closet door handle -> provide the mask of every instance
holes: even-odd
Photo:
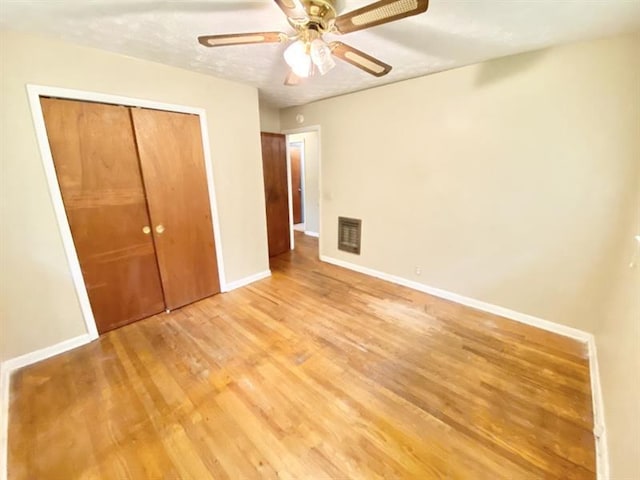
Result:
[[[149,235],[151,232],[151,228],[149,226],[145,226],[142,228],[142,232],[146,235]]]
[[[156,226],[155,229],[158,234],[162,234],[165,230],[165,227],[161,224],[160,224]]]

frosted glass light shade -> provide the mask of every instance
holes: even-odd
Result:
[[[295,75],[305,78],[309,76],[311,70],[312,62],[311,58],[307,52],[306,44],[300,40],[297,40],[287,47],[284,53],[284,58],[286,62],[291,68]]]
[[[317,38],[311,42],[310,51],[313,62],[318,69],[321,75],[323,75],[335,67],[335,62],[332,56],[329,46],[321,39]]]

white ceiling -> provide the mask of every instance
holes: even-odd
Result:
[[[427,13],[342,36],[340,40],[377,57],[393,66],[391,73],[381,78],[375,78],[339,60],[336,68],[323,77],[314,77],[297,87],[285,87],[283,81],[287,71],[282,56],[285,45],[275,44],[204,48],[195,40],[198,35],[260,31],[292,31],[280,10],[272,0],[203,0],[199,1],[115,0],[0,0],[0,28],[50,35],[75,43],[180,67],[259,87],[261,100],[278,107],[291,106],[494,58],[576,40],[595,38],[640,29],[640,0],[431,0]],[[346,12],[367,4],[372,0],[343,0],[340,12]]]

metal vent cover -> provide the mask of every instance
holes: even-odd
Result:
[[[361,241],[361,225],[362,223],[360,219],[356,219],[344,217],[338,217],[338,249],[344,251],[360,255]]]

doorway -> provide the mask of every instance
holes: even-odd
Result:
[[[305,214],[304,195],[305,191],[304,184],[304,140],[300,141],[289,141],[290,177],[290,187],[292,203],[293,230],[305,232]]]
[[[306,127],[308,128],[287,132],[287,146],[290,176],[289,193],[291,200],[291,226],[292,237],[296,233],[318,238],[320,237],[320,127]]]
[[[320,238],[320,127],[316,126],[297,131],[290,131],[285,134],[261,132],[261,140],[266,217],[269,258],[295,249],[296,235]]]

